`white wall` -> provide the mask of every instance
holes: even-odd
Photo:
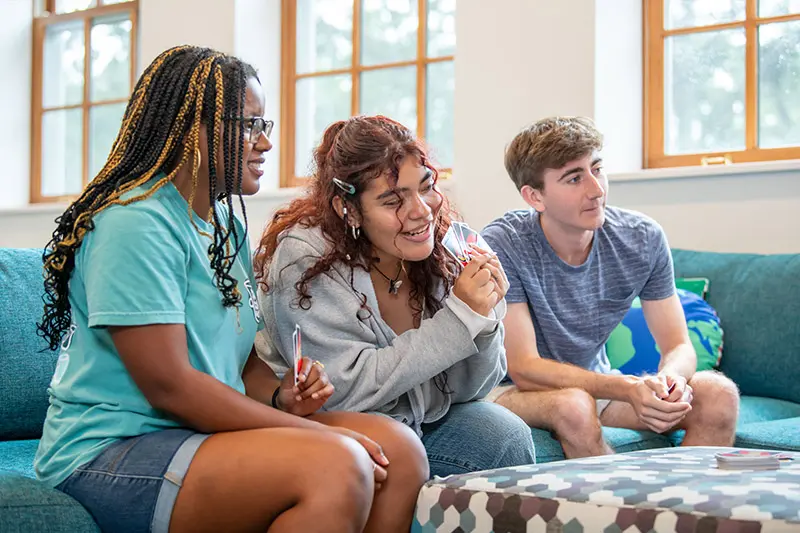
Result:
[[[274,121],[275,125],[271,137],[273,148],[266,156],[266,161],[263,167],[264,173],[261,179],[261,194],[277,189],[279,184],[280,125],[280,93],[281,21],[280,0],[236,0],[235,23],[236,28],[234,46],[235,54],[255,67],[266,96],[265,109],[265,117]]]
[[[0,130],[0,158],[3,162],[3,167],[0,173],[0,209],[8,207],[23,205],[29,201],[30,146],[31,134],[30,124],[31,108],[31,98],[32,24],[33,0],[1,0],[0,5],[0,58],[3,68],[2,81],[0,81],[0,114],[3,126]],[[5,229],[0,221],[0,233]]]
[[[610,187],[610,203],[644,212],[659,221],[667,234],[671,246],[683,248],[725,252],[800,253],[800,170],[779,172],[639,181],[612,181]]]
[[[159,54],[170,47],[185,44],[209,47],[227,53],[234,53],[235,39],[235,12],[232,8],[233,0],[139,0],[139,73]]]
[[[613,172],[629,172],[641,167],[641,8],[639,0],[504,0],[490,10],[484,0],[459,0],[457,16],[456,93],[455,100],[455,193],[459,207],[469,223],[479,228],[511,208],[526,207],[503,168],[503,150],[519,129],[546,116],[561,114],[591,116],[606,135],[605,165],[611,174],[611,203],[647,213],[663,224],[672,246],[702,250],[771,253],[800,251],[800,164],[794,172],[685,177],[678,179],[614,178]]]
[[[582,0],[505,0],[490,7],[485,0],[458,0],[456,17],[457,47],[455,58],[455,148],[456,204],[472,225],[482,226],[506,210],[525,206],[504,170],[503,157],[505,146],[522,127],[539,118],[554,114],[579,114],[592,116],[594,109],[594,17],[593,2]]]

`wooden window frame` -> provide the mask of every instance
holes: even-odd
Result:
[[[762,148],[758,146],[758,27],[764,24],[800,20],[800,13],[771,17],[758,17],[758,0],[746,0],[746,17],[743,21],[667,30],[664,24],[664,0],[643,0],[643,22],[644,36],[643,43],[644,91],[643,160],[645,168],[657,168],[747,162],[756,162],[792,159],[800,159],[800,147]],[[664,42],[670,36],[744,27],[746,37],[745,54],[745,150],[669,155],[665,153],[664,59]]]
[[[417,134],[420,138],[424,138],[426,105],[426,78],[428,65],[441,62],[454,61],[454,55],[427,57],[427,0],[418,0],[417,58],[411,60],[365,66],[361,64],[361,0],[353,0],[352,58],[350,67],[325,71],[298,74],[296,67],[296,0],[282,0],[281,9],[282,27],[281,87],[280,138],[280,187],[294,187],[303,185],[307,177],[295,176],[294,172],[296,155],[295,138],[296,117],[295,100],[297,82],[302,79],[333,75],[349,74],[352,80],[351,99],[351,117],[359,113],[361,73],[369,71],[400,67],[416,66]],[[438,169],[441,177],[451,174],[451,168]]]
[[[98,6],[83,10],[60,14],[55,13],[55,0],[43,0],[45,14],[33,18],[32,93],[31,130],[31,166],[30,203],[62,202],[74,200],[75,195],[46,196],[42,195],[42,121],[45,112],[66,109],[82,109],[82,183],[85,188],[89,180],[90,120],[90,109],[100,105],[116,104],[128,101],[135,82],[136,70],[138,0],[132,0],[120,3],[104,5],[105,0],[97,0]],[[77,104],[44,108],[43,103],[43,61],[45,34],[48,26],[76,20],[84,20],[84,81],[82,102]],[[131,21],[130,60],[130,89],[128,97],[91,102],[90,97],[91,77],[90,38],[93,19],[118,13],[128,13]]]

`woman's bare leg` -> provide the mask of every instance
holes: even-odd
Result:
[[[373,463],[366,451],[355,441],[331,432],[286,428],[276,428],[212,434],[200,447],[191,463],[175,503],[170,524],[170,532],[268,531],[273,532],[328,532],[357,533],[363,530],[372,506],[374,489]]]
[[[420,440],[411,429],[387,417],[357,413],[332,412],[316,414],[311,417],[317,421],[328,425],[344,427],[363,434],[380,444],[391,464],[387,467],[388,478],[376,493],[365,531],[366,533],[378,532],[389,533],[409,531],[419,490],[429,477],[429,472],[426,452]]]

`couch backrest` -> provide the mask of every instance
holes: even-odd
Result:
[[[708,301],[718,312],[724,332],[724,344],[720,370],[739,385],[742,394],[771,397],[800,403],[800,380],[797,375],[800,364],[800,254],[767,255],[699,252],[673,249],[676,277],[705,277],[710,279]]]
[[[22,249],[0,248],[0,440],[40,438],[48,403],[47,388],[55,367],[57,353],[48,350],[44,341],[36,332],[36,323],[41,319],[43,307],[42,249]]]

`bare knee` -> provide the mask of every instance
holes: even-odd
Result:
[[[309,463],[316,475],[309,477],[304,485],[304,493],[301,497],[307,503],[316,507],[322,512],[329,512],[340,515],[353,523],[365,523],[371,507],[374,491],[374,472],[373,462],[364,448],[354,440],[329,432],[321,432],[315,439],[316,451],[305,457],[299,457],[297,461]]]
[[[390,462],[388,469],[390,483],[398,483],[416,492],[429,479],[429,467],[426,450],[417,436],[410,428],[389,418],[376,417],[375,424],[375,440],[380,443]]]
[[[703,425],[722,426],[734,426],[738,417],[739,401],[739,393],[738,388],[734,382],[719,372],[713,371],[703,371],[695,374],[689,382],[693,392],[692,411],[696,419],[701,420]]]
[[[601,431],[597,415],[595,399],[584,390],[575,388],[561,390],[554,405],[552,416],[553,428],[560,437],[575,437],[580,438],[593,436]]]

